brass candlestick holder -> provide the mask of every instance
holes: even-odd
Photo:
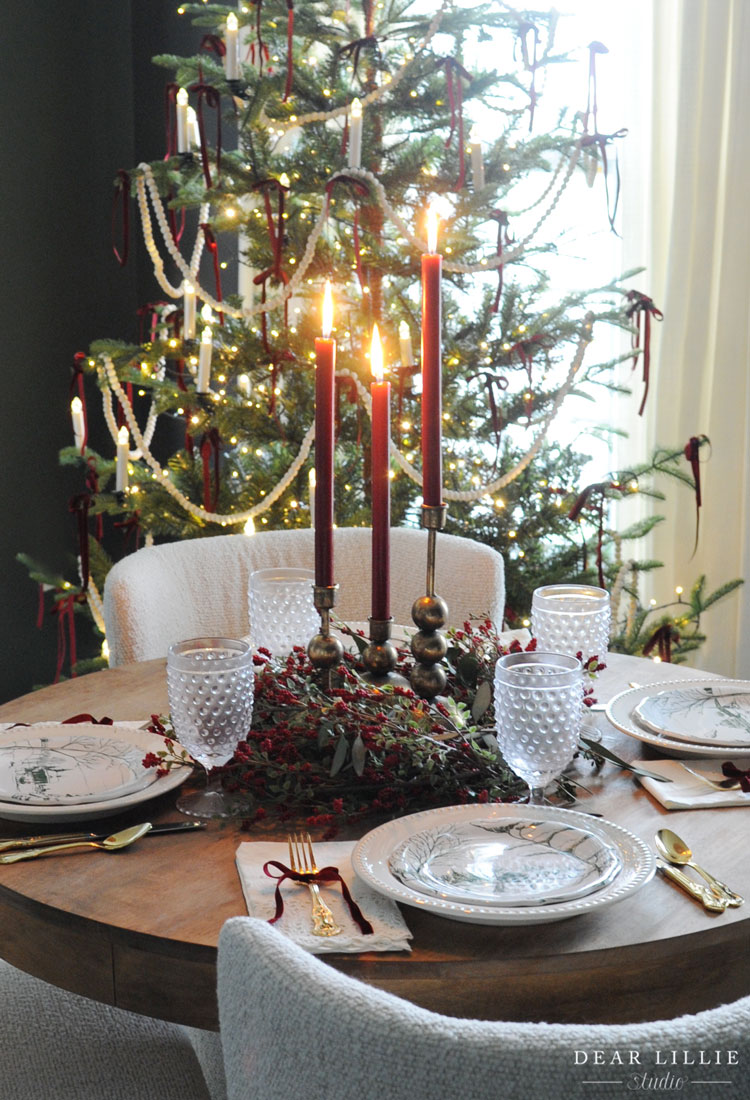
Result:
[[[447,506],[422,505],[422,526],[428,533],[426,583],[426,594],[415,602],[412,609],[412,618],[418,629],[411,639],[411,651],[416,661],[411,674],[411,685],[415,693],[426,699],[432,699],[444,690],[447,680],[446,672],[441,663],[447,652],[447,641],[440,628],[447,622],[448,608],[444,600],[435,593],[436,534],[443,529],[447,513]]]
[[[367,679],[376,686],[387,684],[408,687],[408,682],[401,676],[393,671],[397,662],[398,656],[396,648],[390,640],[391,634],[392,618],[384,620],[369,618],[369,633],[370,641],[362,654],[362,659],[367,671]]]
[[[321,620],[321,630],[311,640],[308,646],[308,655],[312,664],[322,672],[324,690],[330,690],[332,679],[332,669],[341,662],[343,655],[343,645],[341,641],[330,634],[330,611],[335,606],[338,585],[324,586],[313,585],[313,600]]]

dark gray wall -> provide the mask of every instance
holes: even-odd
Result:
[[[3,155],[0,170],[0,255],[2,259],[0,327],[0,609],[3,651],[0,660],[0,702],[53,679],[56,655],[55,625],[48,614],[43,630],[36,629],[37,590],[14,555],[23,550],[68,577],[75,577],[76,537],[67,499],[82,488],[81,475],[58,466],[58,449],[72,442],[68,389],[73,355],[99,337],[134,338],[136,306],[156,293],[144,264],[131,261],[123,271],[113,258],[110,240],[112,184],[118,169],[163,155],[163,87],[169,74],[152,66],[149,59],[158,52],[193,52],[200,37],[166,0],[70,0],[55,5],[47,0],[2,0],[0,7],[0,109]],[[89,409],[98,414],[98,390],[89,390]]]

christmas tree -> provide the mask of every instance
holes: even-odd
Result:
[[[672,657],[699,644],[699,614],[734,585],[706,596],[702,578],[674,609],[641,608],[637,573],[659,564],[629,559],[622,549],[658,521],[654,517],[610,531],[609,505],[638,491],[658,496],[652,474],[673,475],[694,488],[700,438],[630,470],[604,473],[593,485],[580,484],[587,455],[554,440],[553,426],[572,395],[598,396],[616,387],[611,370],[622,359],[648,355],[648,327],[657,307],[626,279],[558,297],[545,272],[546,259],[560,248],[547,225],[582,172],[610,198],[615,136],[597,132],[596,67],[605,48],[592,42],[577,82],[580,98],[552,129],[538,130],[538,108],[545,69],[567,60],[555,48],[556,13],[520,10],[505,3],[443,3],[436,11],[409,0],[255,0],[239,5],[193,4],[180,9],[195,24],[196,56],[156,58],[167,70],[165,159],[117,175],[115,209],[122,216],[114,252],[126,263],[130,220],[138,221],[163,299],[142,306],[137,341],[99,340],[76,361],[75,442],[60,458],[81,468],[86,483],[74,504],[80,537],[79,576],[63,581],[26,559],[35,578],[52,585],[56,610],[88,611],[103,632],[101,602],[114,526],[132,533],[130,543],[309,525],[314,424],[314,347],[325,280],[333,285],[337,347],[336,520],[339,526],[370,524],[370,338],[377,323],[393,388],[392,523],[418,525],[421,501],[420,268],[428,204],[439,203],[443,260],[443,465],[448,531],[490,543],[505,556],[509,626],[522,624],[537,584],[590,579],[611,589],[619,636],[614,647]],[[88,447],[86,393],[98,385],[113,447],[104,455]],[[597,356],[597,335],[608,326],[629,333],[634,348]],[[602,200],[601,217],[615,214]]]

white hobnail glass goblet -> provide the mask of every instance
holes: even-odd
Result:
[[[286,657],[296,645],[306,648],[310,640],[320,630],[320,618],[313,601],[314,572],[306,569],[291,567],[269,567],[250,573],[248,598],[250,627],[250,641],[254,651],[264,647],[277,657]]]
[[[494,695],[497,738],[503,756],[510,769],[527,783],[530,792],[529,803],[542,804],[544,788],[562,772],[573,756],[577,745],[582,714],[583,692],[582,663],[576,658],[564,654],[535,651],[509,654],[499,659],[496,666]]]
[[[230,761],[239,742],[245,738],[251,728],[254,692],[253,654],[248,642],[220,637],[202,637],[177,643],[169,648],[167,660],[167,683],[171,718],[176,739],[207,771]],[[177,809],[191,817],[226,817],[232,814],[231,800],[217,781],[201,791],[183,796],[177,802]]]
[[[589,585],[560,584],[544,586],[536,589],[532,597],[532,631],[539,649],[575,656],[580,653],[583,661],[596,655],[601,662],[606,660],[608,648],[611,614],[609,594],[604,589]]]

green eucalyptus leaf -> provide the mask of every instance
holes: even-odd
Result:
[[[484,681],[478,688],[471,706],[471,714],[472,718],[475,722],[479,720],[489,707],[492,701],[492,690],[488,681]]]
[[[348,752],[348,742],[343,732],[339,737],[334,754],[329,775],[333,777],[338,774],[345,762]]]
[[[352,746],[352,763],[355,773],[359,776],[363,775],[366,757],[366,750],[360,735],[358,734]]]

